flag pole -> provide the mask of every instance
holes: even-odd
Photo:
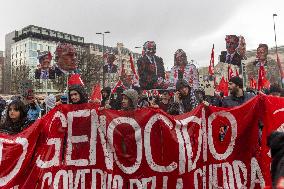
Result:
[[[275,50],[277,59],[277,63],[279,68],[281,81],[282,88],[284,88],[284,74],[280,60],[278,54],[277,38],[276,33],[276,26],[274,17],[278,15],[274,13],[273,15],[274,31],[275,47],[276,47]]]

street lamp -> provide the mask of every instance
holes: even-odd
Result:
[[[95,33],[98,35],[102,35],[103,39],[102,37],[103,41],[101,42],[103,42],[102,55],[104,61],[104,56],[105,50],[104,49],[105,45],[104,44],[105,34],[109,34],[110,32],[111,31],[107,31],[103,32],[99,32]],[[105,86],[105,74],[103,69],[103,89]]]
[[[274,13],[273,16],[274,29],[275,41],[276,53],[277,59],[277,63],[280,71],[280,75],[281,79],[282,87],[284,87],[284,75],[282,67],[278,54],[278,48],[277,43],[276,30],[275,21],[274,17],[278,15]]]

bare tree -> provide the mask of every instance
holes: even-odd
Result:
[[[30,79],[30,68],[26,65],[21,65],[12,68],[12,76],[11,87],[11,91],[13,94],[17,94],[20,93],[21,83],[21,81],[25,81]]]
[[[91,54],[89,49],[88,48],[84,48],[79,54],[78,52],[78,67],[81,73],[82,80],[83,80],[86,87],[88,93],[90,93],[91,92],[93,87],[96,83],[100,83],[100,80],[101,82],[103,72],[102,71],[103,65],[104,65],[102,56],[94,54]]]

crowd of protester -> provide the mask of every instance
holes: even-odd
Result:
[[[63,104],[73,104],[96,103],[100,105],[99,111],[105,109],[110,109],[122,111],[133,111],[139,108],[158,108],[167,113],[173,115],[179,115],[191,111],[201,103],[203,103],[206,107],[210,105],[228,108],[238,106],[246,102],[255,96],[257,92],[250,89],[244,90],[242,78],[236,76],[229,79],[229,96],[224,97],[223,93],[214,92],[214,96],[207,96],[202,88],[195,89],[185,80],[181,79],[176,82],[175,89],[169,89],[159,90],[159,95],[146,95],[142,89],[138,87],[124,90],[121,86],[117,88],[115,94],[112,94],[111,87],[106,87],[101,90],[101,101],[97,100],[90,100],[84,86],[78,85],[73,85],[69,86],[67,94],[63,94],[57,95],[49,94],[43,101],[38,99],[34,94],[25,97],[15,96],[8,100],[7,101],[0,97],[0,107],[1,119],[0,132],[12,135],[19,133],[56,106]],[[283,133],[274,133],[269,139],[268,144],[272,150],[272,157],[275,157],[272,162],[272,171],[274,171],[271,178],[276,179],[282,175],[284,169],[282,165],[284,155],[282,142],[280,140],[284,135]],[[283,92],[280,86],[276,84],[272,84],[269,90],[263,91],[264,94],[283,97]],[[227,126],[222,126],[219,133],[221,142],[222,141],[227,131]],[[263,126],[261,122],[259,122],[260,137],[261,139],[261,130]]]

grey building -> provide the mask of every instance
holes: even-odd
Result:
[[[17,77],[22,70],[24,68],[29,70],[29,74],[27,79],[32,80],[34,79],[34,72],[37,67],[38,63],[38,51],[42,52],[45,51],[50,51],[54,58],[55,50],[58,43],[68,43],[72,44],[78,48],[84,45],[84,38],[79,36],[69,34],[53,30],[32,25],[30,25],[20,30],[12,32],[6,35],[5,40],[5,50],[6,58],[4,70],[4,81],[5,85],[4,90],[5,93],[17,93],[17,89],[18,81]],[[49,92],[56,92],[53,88],[52,81],[49,87]],[[52,63],[55,63],[53,58]]]

